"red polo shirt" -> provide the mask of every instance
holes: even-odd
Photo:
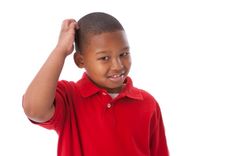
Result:
[[[55,114],[50,120],[44,123],[36,123],[48,129],[55,129],[59,136],[58,145],[58,156],[169,156],[168,152],[164,130],[164,127],[159,106],[155,99],[151,95],[144,91],[133,87],[131,79],[128,77],[126,80],[126,85],[117,97],[113,99],[111,97],[106,91],[95,86],[89,79],[86,74],[77,83],[65,81],[59,81],[54,102],[55,106]]]

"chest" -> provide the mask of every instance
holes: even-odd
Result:
[[[72,138],[77,139],[82,148],[87,155],[95,155],[99,153],[107,154],[112,155],[116,154],[121,155],[128,153],[136,155],[135,152],[144,151],[147,153],[149,148],[149,140],[150,124],[151,116],[152,112],[147,109],[147,104],[140,101],[132,100],[127,98],[123,98],[118,100],[114,100],[107,95],[101,95],[88,98],[77,98],[73,99],[67,117],[65,127],[66,135],[68,135],[68,138]]]

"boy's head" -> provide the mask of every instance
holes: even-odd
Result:
[[[108,14],[100,12],[93,12],[95,13],[91,13],[84,16],[78,21],[79,27],[80,28],[76,31],[75,40],[75,45],[76,51],[78,51],[82,52],[85,47],[89,45],[89,38],[93,36],[94,35],[96,35],[107,32],[112,32],[122,30],[124,30],[120,22],[114,17]]]
[[[109,92],[119,92],[122,88],[125,79],[129,72],[131,65],[131,59],[129,53],[129,46],[124,29],[120,23],[117,19],[110,15],[105,13],[96,12],[87,15],[81,18],[78,22],[79,28],[76,33],[75,38],[75,42],[76,52],[74,55],[74,59],[77,66],[81,68],[85,68],[87,74],[90,79],[98,86],[105,89]]]

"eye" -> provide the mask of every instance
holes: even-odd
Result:
[[[100,60],[105,61],[109,60],[109,57],[108,56],[104,56],[97,59]]]
[[[122,57],[130,55],[129,54],[129,52],[124,52],[119,55]]]

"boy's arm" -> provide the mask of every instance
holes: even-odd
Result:
[[[48,120],[53,116],[55,108],[53,102],[55,97],[55,93],[58,80],[63,67],[64,63],[66,57],[73,52],[74,46],[73,47],[75,33],[75,29],[78,29],[78,26],[75,20],[71,19],[63,21],[59,38],[57,45],[48,58],[35,77],[27,89],[24,95],[23,100],[23,107],[26,114],[31,120],[38,122],[44,122]]]

